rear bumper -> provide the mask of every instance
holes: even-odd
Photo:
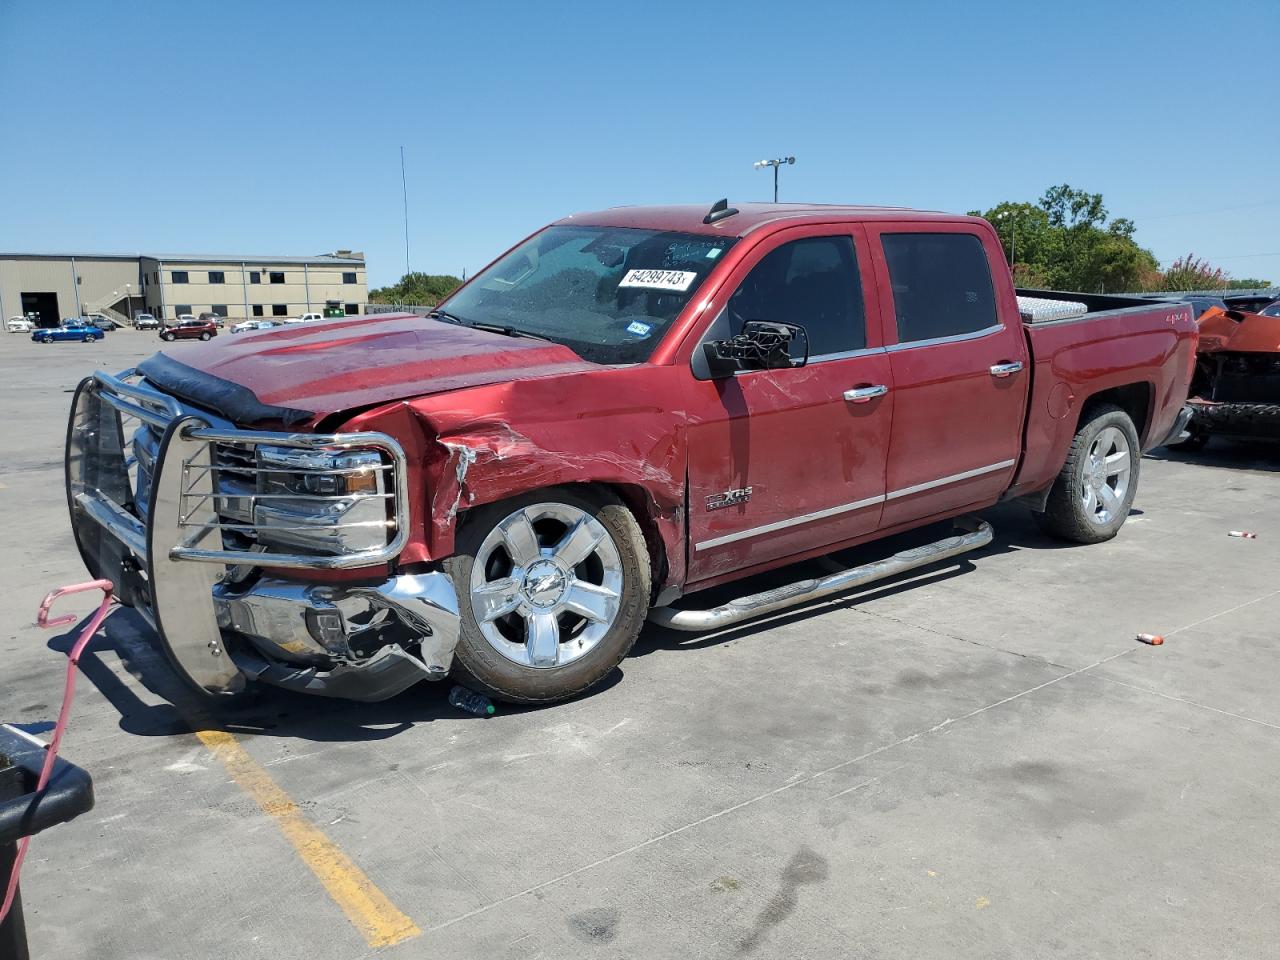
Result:
[[[1192,419],[1194,411],[1190,405],[1184,405],[1179,411],[1171,428],[1159,445],[1172,444],[1182,440]]]
[[[458,637],[458,609],[451,579],[441,571],[386,576],[403,545],[407,522],[403,512],[407,497],[404,456],[391,438],[376,434],[323,436],[240,431],[212,416],[183,408],[175,399],[143,385],[100,373],[82,382],[74,397],[67,438],[66,471],[68,503],[75,540],[90,574],[115,582],[118,599],[138,610],[155,630],[174,669],[198,689],[210,695],[236,693],[252,678],[309,693],[363,700],[387,698],[420,680],[447,676]],[[385,547],[337,556],[308,556],[226,549],[221,533],[213,445],[226,436],[241,444],[372,445],[387,451],[397,486],[393,527]],[[157,451],[145,467],[129,456],[123,418],[132,417],[163,431]],[[305,583],[305,569],[364,569],[379,571],[370,582],[327,586]],[[275,580],[261,574],[261,567],[292,569],[302,582]]]

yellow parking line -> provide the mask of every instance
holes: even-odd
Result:
[[[421,929],[394,905],[369,879],[360,868],[317,827],[305,817],[291,798],[247,752],[232,734],[217,730],[197,730],[196,735],[222,763],[232,778],[276,824],[303,861],[371,947],[391,946],[420,935]]]

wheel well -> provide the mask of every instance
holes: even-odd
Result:
[[[1135,383],[1104,390],[1089,397],[1082,406],[1077,428],[1086,420],[1093,408],[1100,404],[1112,404],[1124,410],[1133,421],[1140,440],[1144,440],[1149,422],[1152,403],[1152,386],[1147,383]]]
[[[658,508],[650,494],[643,486],[627,484],[587,482],[556,484],[556,486],[573,488],[587,498],[604,502],[613,500],[620,501],[634,516],[643,534],[650,559],[652,584],[655,593],[666,580],[669,567],[666,548],[658,528],[657,513]],[[474,508],[458,512],[457,518],[459,523],[466,523],[474,512]]]

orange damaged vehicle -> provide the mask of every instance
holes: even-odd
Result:
[[[1225,297],[1226,307],[1211,307],[1197,320],[1200,332],[1196,369],[1190,389],[1189,405],[1194,413],[1188,427],[1189,436],[1175,445],[1175,449],[1201,450],[1213,435],[1245,440],[1280,440],[1280,299],[1253,295]]]

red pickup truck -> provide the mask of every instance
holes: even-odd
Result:
[[[1114,537],[1134,501],[1142,452],[1180,434],[1197,341],[1190,305],[1031,291],[1025,319],[995,232],[983,219],[893,208],[725,204],[711,207],[624,208],[569,217],[541,230],[494,261],[426,317],[403,313],[292,327],[151,357],[133,370],[85,379],[74,398],[66,459],[69,502],[77,543],[92,574],[115,580],[120,598],[152,622],[178,671],[208,694],[238,692],[252,679],[324,695],[372,700],[391,696],[421,679],[451,676],[499,698],[532,704],[574,696],[603,679],[628,652],[647,618],[676,629],[711,629],[927,564],[988,543],[992,528],[970,514],[1012,497],[1024,501],[1050,533],[1085,544]],[[947,518],[958,518],[955,534],[879,562],[704,608],[698,590]]]

